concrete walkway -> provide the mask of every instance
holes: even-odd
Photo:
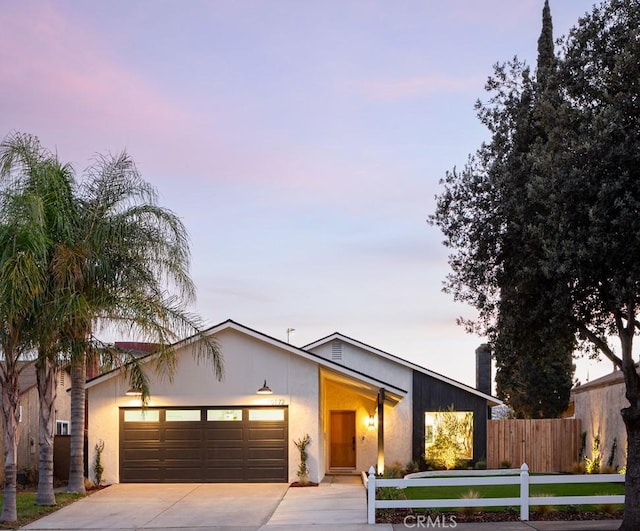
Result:
[[[421,524],[414,518],[409,518],[405,524],[385,524],[367,525],[366,520],[366,493],[359,476],[327,476],[319,486],[306,488],[290,488],[285,484],[118,484],[93,494],[22,528],[30,531],[71,530],[110,530],[131,531],[135,530],[228,531],[375,531],[395,531],[427,528],[426,523]],[[619,528],[620,520],[579,522],[513,522],[478,524],[446,522],[447,527],[461,531],[611,531]]]

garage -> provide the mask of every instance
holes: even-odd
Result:
[[[157,483],[170,482],[288,482],[288,409],[284,407],[197,406],[193,407],[174,407],[120,408],[120,481]]]

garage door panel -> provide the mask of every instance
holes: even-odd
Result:
[[[266,447],[262,448],[252,447],[247,449],[247,458],[251,460],[252,459],[263,459],[282,460],[286,458],[286,450],[281,447]]]
[[[122,459],[128,462],[140,461],[144,462],[147,461],[160,459],[161,455],[161,450],[158,448],[126,448],[122,450]]]
[[[149,408],[158,422],[124,422],[125,412],[128,418],[135,418],[141,414],[124,408],[121,413],[120,476],[122,482],[286,482],[288,478],[288,425],[286,407],[279,415],[282,420],[273,420],[273,408],[265,408],[263,416],[257,407],[225,409],[223,415],[234,414],[233,421],[205,420],[209,418],[218,419],[220,409],[210,406],[201,408],[189,407],[192,418],[194,409],[201,414],[202,421],[190,421],[164,420],[183,413],[171,409]]]
[[[285,437],[285,429],[282,427],[251,427],[249,430],[249,440],[253,441],[260,440],[269,440],[282,441]]]
[[[176,441],[194,441],[194,439],[201,440],[200,433],[201,431],[199,426],[187,428],[188,427],[178,428],[165,428],[165,439],[167,442]]]
[[[174,459],[197,460],[199,463],[202,459],[202,453],[201,448],[197,447],[195,448],[166,448],[164,451],[164,459],[167,460]]]
[[[126,469],[124,477],[121,476],[121,482],[160,482],[160,476],[158,468],[146,468],[142,467],[140,468],[130,468]]]
[[[235,459],[242,460],[244,453],[242,447],[220,447],[216,448],[206,448],[206,457],[208,461],[219,459]]]
[[[143,428],[139,428],[128,426],[123,435],[125,435],[124,440],[129,441],[155,441],[159,439],[160,435],[160,427],[150,428],[147,427]]]
[[[212,427],[212,428],[207,429],[205,433],[207,440],[214,441],[242,441],[244,437],[243,432],[242,426],[234,428],[221,428],[217,429]]]

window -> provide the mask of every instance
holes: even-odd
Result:
[[[207,411],[207,421],[242,421],[242,409],[214,409]]]
[[[199,409],[195,410],[173,410],[167,409],[165,413],[167,422],[174,422],[195,421],[199,422],[201,419],[201,413]]]
[[[159,422],[159,410],[147,410],[137,409],[135,410],[124,410],[124,422]]]
[[[284,409],[250,409],[249,412],[249,421],[284,421]]]
[[[444,411],[425,411],[425,456],[427,460],[434,460],[448,468],[454,468],[458,459],[473,459],[473,411],[455,411],[451,408]]]
[[[70,425],[69,421],[62,420],[58,420],[57,422],[56,420],[56,435],[69,435],[70,433],[69,429]]]

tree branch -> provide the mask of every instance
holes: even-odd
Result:
[[[609,346],[606,341],[601,338],[595,333],[589,329],[582,323],[578,321],[577,325],[580,332],[590,341],[608,358],[618,367],[621,368],[622,366],[622,359],[615,355]]]

